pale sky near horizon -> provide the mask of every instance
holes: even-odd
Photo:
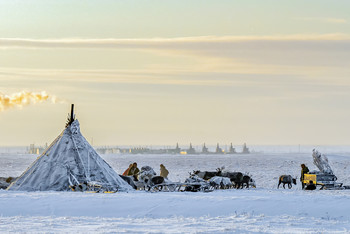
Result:
[[[50,143],[63,129],[72,102],[76,104],[76,115],[80,122],[83,135],[95,145],[174,145],[178,142],[183,145],[190,144],[199,145],[205,142],[209,144],[268,144],[348,145],[350,141],[349,123],[350,85],[350,1],[306,1],[246,1],[160,0],[116,1],[108,0],[77,1],[2,0],[0,6],[0,98],[24,91],[31,92],[46,92],[50,97],[47,101],[20,107],[0,108],[0,146],[13,146]],[[58,99],[54,104],[51,97]]]

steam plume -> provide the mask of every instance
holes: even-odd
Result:
[[[46,101],[50,101],[50,100],[54,103],[55,103],[57,99],[55,96],[51,96],[44,91],[40,92],[31,92],[24,91],[16,93],[9,95],[5,95],[0,93],[0,112],[4,111],[7,109],[14,107],[18,107],[20,108],[27,105],[40,103]]]

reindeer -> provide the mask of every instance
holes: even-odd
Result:
[[[233,185],[230,179],[231,178],[226,177],[216,176],[214,177],[212,177],[209,182],[211,186],[215,189],[228,189],[232,187]]]
[[[224,177],[226,177],[230,178],[231,182],[233,183],[235,188],[238,188],[236,189],[242,188],[243,182],[243,173],[239,172],[226,172],[222,173],[223,178]]]
[[[251,178],[252,177],[248,175],[244,175],[242,181],[242,189],[245,185],[247,189],[250,186],[254,188],[256,188],[256,186],[255,181]]]
[[[292,187],[292,183],[296,185],[296,178],[294,178],[290,175],[282,175],[279,177],[279,181],[277,189],[278,187],[279,189],[280,184],[283,183],[283,187],[285,190],[285,184],[288,184],[288,188],[291,189]]]
[[[193,175],[196,175],[201,178],[205,180],[208,180],[212,178],[213,177],[217,176],[221,176],[222,172],[222,169],[220,168],[216,168],[218,169],[214,172],[205,171],[201,172],[200,170],[193,171]]]

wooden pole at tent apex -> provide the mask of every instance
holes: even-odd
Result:
[[[74,104],[71,104],[71,116],[70,118],[71,124],[74,120]]]
[[[70,126],[71,124],[74,120],[74,104],[71,104],[71,112],[70,117],[68,114],[67,122],[66,123],[66,127]]]

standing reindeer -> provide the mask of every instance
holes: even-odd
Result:
[[[291,189],[292,187],[292,183],[296,185],[296,178],[294,178],[290,175],[282,175],[279,177],[279,181],[277,189],[278,187],[279,189],[280,184],[283,183],[283,187],[285,190],[285,184],[288,184],[288,188]]]

